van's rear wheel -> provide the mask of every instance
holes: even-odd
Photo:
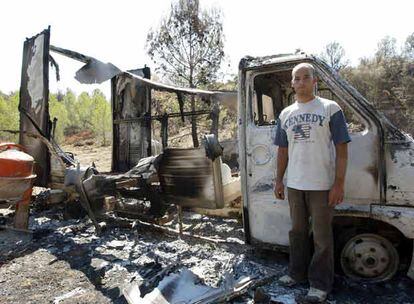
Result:
[[[344,274],[353,279],[363,279],[367,281],[374,282],[386,281],[394,276],[398,269],[399,263],[399,255],[392,243],[380,235],[371,233],[363,233],[351,237],[344,245],[341,251],[340,258],[341,266]]]

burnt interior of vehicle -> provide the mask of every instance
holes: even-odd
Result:
[[[292,75],[291,75],[292,69],[260,74],[254,78],[254,89],[252,110],[253,120],[256,126],[262,126],[275,125],[278,118],[282,110],[289,105],[295,102],[295,94],[291,84]],[[350,133],[360,132],[364,130],[365,126],[362,122],[350,107],[334,93],[327,83],[320,79],[319,78],[315,94],[321,97],[336,101],[341,107],[345,115]]]

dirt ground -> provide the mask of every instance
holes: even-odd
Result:
[[[60,206],[45,210],[31,209],[30,228],[33,232],[33,241],[17,238],[4,244],[4,231],[0,231],[0,277],[0,303],[127,303],[121,291],[132,282],[148,278],[163,269],[171,268],[174,273],[184,268],[190,270],[199,277],[204,284],[214,287],[218,287],[223,284],[223,278],[230,275],[236,279],[245,276],[263,278],[271,275],[275,277],[262,286],[262,291],[270,297],[270,301],[262,303],[297,303],[296,299],[304,295],[308,286],[304,285],[293,289],[280,287],[274,279],[287,272],[287,254],[265,251],[260,251],[244,244],[242,223],[236,219],[213,218],[190,212],[184,212],[184,231],[221,241],[217,242],[185,236],[164,233],[139,225],[132,228],[124,228],[117,224],[111,225],[99,236],[95,235],[95,230],[87,216],[80,219],[65,219],[64,208]],[[413,282],[400,273],[394,280],[385,283],[365,284],[350,281],[340,275],[336,276],[334,290],[326,303],[414,303]],[[254,303],[255,289],[250,289],[247,293],[232,300],[231,303]],[[177,230],[178,223],[176,217],[164,226]]]
[[[244,243],[243,225],[239,219],[227,219],[211,217],[185,211],[183,221],[184,232],[203,237],[204,239],[164,232],[140,224],[138,220],[132,223],[133,228],[125,228],[124,221],[109,223],[100,236],[96,235],[94,227],[88,217],[81,213],[78,219],[68,218],[67,206],[59,205],[46,208],[44,204],[39,203],[44,192],[39,192],[31,207],[30,224],[31,234],[14,233],[0,229],[0,304],[54,303],[127,303],[122,291],[133,283],[143,282],[147,292],[153,291],[159,281],[153,281],[157,276],[161,280],[169,274],[177,274],[184,270],[191,270],[204,285],[222,289],[229,281],[247,277],[258,279],[271,278],[261,283],[261,288],[250,288],[246,293],[231,300],[230,303],[279,303],[290,304],[299,303],[302,296],[306,294],[308,286],[304,284],[296,288],[286,288],[278,285],[276,279],[287,272],[288,256],[284,253],[259,250]],[[332,304],[381,303],[414,303],[414,284],[401,270],[395,278],[388,282],[372,284],[351,281],[341,275],[336,275],[334,288],[327,301]],[[84,166],[94,162],[100,172],[110,171],[111,147],[98,147],[85,145],[77,147],[63,146],[64,151],[72,151]],[[11,224],[13,215],[12,210],[0,207],[0,225]],[[178,230],[177,217],[174,213],[172,219],[162,227]],[[259,302],[258,294],[265,294],[267,299]]]
[[[92,143],[92,144],[81,143],[80,142],[81,146],[70,144],[65,144],[60,147],[66,152],[70,152],[74,154],[75,159],[79,161],[81,165],[88,166],[94,163],[99,172],[111,172],[112,149],[112,145],[106,146],[100,146]]]

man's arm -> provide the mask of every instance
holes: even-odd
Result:
[[[276,130],[275,143],[278,147],[277,160],[277,166],[276,179],[274,191],[277,199],[285,199],[284,190],[283,177],[285,173],[287,167],[288,161],[288,140],[286,132],[283,128],[281,119],[279,117]],[[283,115],[283,111],[281,115]]]
[[[344,189],[346,170],[347,164],[348,152],[347,143],[341,143],[335,145],[336,153],[336,160],[335,179],[334,183],[329,193],[329,205],[332,206],[342,203],[344,196]]]
[[[277,156],[277,172],[275,188],[275,192],[276,198],[281,199],[285,199],[284,190],[283,177],[285,173],[287,167],[288,161],[288,148],[279,146]]]

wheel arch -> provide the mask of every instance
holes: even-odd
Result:
[[[384,208],[380,208],[383,210],[376,210],[369,212],[356,212],[353,210],[350,212],[337,212],[334,217],[333,222],[333,226],[335,237],[336,237],[343,231],[349,229],[359,229],[374,232],[390,240],[394,245],[398,245],[399,254],[402,256],[402,260],[408,265],[407,276],[414,280],[414,238],[411,232],[414,228],[414,220],[412,223],[409,217],[399,221],[394,210],[386,210],[390,212],[385,212]],[[407,222],[411,224],[411,227],[404,227],[404,223],[408,223]]]
[[[414,208],[394,206],[376,205],[370,205],[368,206],[354,206],[350,207],[346,206],[341,206],[342,208],[336,210],[333,224],[342,225],[348,221],[357,223],[378,224],[391,230],[395,229],[401,233],[405,238],[414,240]]]
[[[333,220],[333,229],[336,234],[343,230],[349,228],[378,233],[380,235],[387,237],[391,233],[395,234],[394,238],[403,238],[408,239],[406,235],[397,227],[386,221],[381,220],[365,216],[336,215]]]

